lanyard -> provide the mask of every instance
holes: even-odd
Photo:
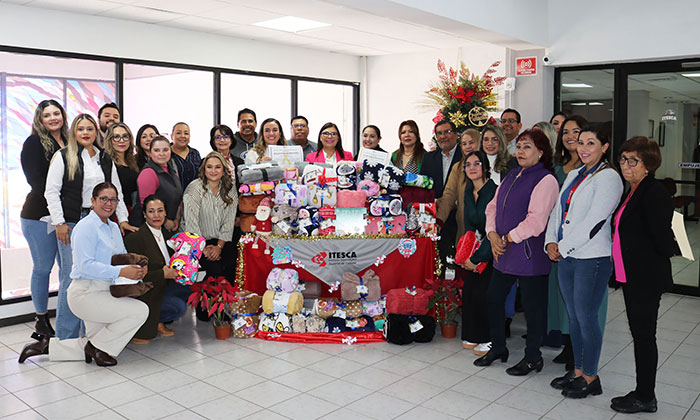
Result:
[[[597,170],[598,166],[597,164],[596,166],[587,172],[584,177],[574,184],[569,192],[565,205],[564,213],[563,216],[563,220],[566,220],[572,197],[575,192],[581,183],[592,173]]]

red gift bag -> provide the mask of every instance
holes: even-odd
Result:
[[[458,243],[455,258],[455,263],[459,265],[465,264],[467,259],[474,255],[475,251],[481,246],[481,242],[477,240],[476,235],[474,231],[467,231],[460,239]],[[480,275],[485,269],[488,264],[484,262],[477,264],[476,270]]]

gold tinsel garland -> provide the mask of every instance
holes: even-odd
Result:
[[[313,241],[332,239],[399,239],[410,238],[404,235],[390,234],[375,234],[371,235],[365,234],[352,234],[350,235],[337,235],[315,236],[293,235],[286,236],[282,235],[269,235],[268,238]],[[251,232],[241,236],[238,245],[238,261],[236,271],[236,282],[242,291],[244,288],[244,280],[245,262],[243,257],[244,253],[244,248],[246,244],[255,240],[256,235]],[[430,238],[433,242],[435,254],[435,267],[434,274],[438,279],[442,273],[442,263],[439,257],[438,246],[438,241],[433,239],[430,235],[418,235],[419,238]]]

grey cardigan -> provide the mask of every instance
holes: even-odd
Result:
[[[549,218],[545,238],[545,253],[547,243],[558,243],[559,251],[563,258],[571,257],[581,259],[611,256],[612,246],[611,219],[615,209],[619,203],[623,190],[623,185],[619,174],[613,169],[606,166],[600,168],[581,183],[572,196],[568,213],[564,222],[562,240],[558,241],[558,230],[562,220],[562,211],[561,198],[564,191],[574,180],[579,173],[579,169],[570,172],[564,182],[559,196]]]

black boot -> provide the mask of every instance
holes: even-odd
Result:
[[[496,354],[492,349],[488,351],[485,355],[475,360],[474,360],[473,364],[479,367],[490,366],[494,361],[500,359],[503,363],[507,362],[509,355],[507,347],[504,352],[500,354]]]
[[[39,341],[25,345],[22,351],[18,360],[19,363],[23,363],[27,358],[42,354],[47,355],[49,354],[49,337],[43,336]]]
[[[559,364],[565,364],[571,362],[573,365],[573,350],[570,335],[566,334],[565,336],[566,340],[562,352],[553,359],[553,362]]]
[[[53,337],[55,336],[55,332],[50,322],[48,313],[40,315],[38,313],[36,316],[35,332],[43,336]]]
[[[506,373],[512,376],[524,376],[535,370],[539,372],[543,369],[543,359],[541,358],[535,362],[529,362],[524,358],[517,364],[507,369],[506,368]]]

